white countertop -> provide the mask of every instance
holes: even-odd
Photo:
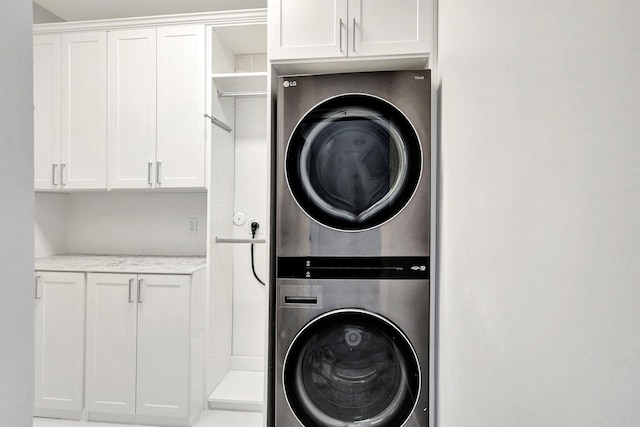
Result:
[[[206,257],[172,256],[151,256],[129,255],[56,255],[48,257],[35,259],[35,271],[63,271],[86,272],[117,273],[175,274],[191,274],[206,267]]]

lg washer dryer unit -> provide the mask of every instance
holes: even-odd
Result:
[[[431,217],[430,70],[420,70],[279,77],[277,113],[277,133],[274,178],[273,226],[275,286],[271,288],[270,307],[268,425],[275,427],[420,427],[428,425],[430,282],[429,278]]]
[[[277,122],[278,126],[276,172],[276,256],[425,256],[429,254],[430,212],[430,70],[280,77],[279,84]]]
[[[276,292],[275,371],[274,391],[275,405],[273,427],[423,427],[428,425],[429,313],[429,270],[423,257],[367,258],[324,257],[320,258],[279,258]],[[363,278],[354,278],[354,270],[358,270]]]

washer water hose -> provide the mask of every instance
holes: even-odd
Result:
[[[257,281],[263,286],[265,286],[265,282],[260,279],[257,274],[255,270],[254,259],[254,243],[251,243],[251,265],[253,274]],[[251,221],[251,229],[252,239],[255,239],[255,236],[257,231],[259,227],[259,223],[257,221],[253,221],[252,223]]]

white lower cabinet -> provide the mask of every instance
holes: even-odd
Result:
[[[37,271],[36,275],[35,306],[35,379],[34,412],[35,416],[45,416],[81,419],[83,406],[84,352],[85,286],[85,274],[70,272],[45,272]]]
[[[86,408],[90,420],[142,423],[164,419],[170,425],[186,425],[192,423],[189,419],[199,415],[203,400],[199,376],[204,376],[198,367],[204,362],[198,360],[199,338],[193,336],[198,327],[192,324],[200,310],[194,309],[195,297],[193,293],[195,275],[92,273],[87,276]]]

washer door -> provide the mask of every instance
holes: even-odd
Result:
[[[337,427],[356,426],[399,427],[408,419],[416,405],[420,389],[420,370],[416,354],[405,335],[394,325],[383,317],[367,311],[352,309],[344,309],[330,312],[313,320],[300,331],[291,344],[284,361],[283,380],[284,390],[292,411],[305,427]]]
[[[357,231],[373,228],[389,220],[402,210],[411,198],[419,182],[422,165],[422,159],[420,143],[414,128],[404,114],[387,101],[370,95],[346,94],[329,99],[319,104],[306,114],[293,131],[288,143],[285,164],[287,181],[293,196],[299,205],[311,218],[328,227],[346,231]]]

